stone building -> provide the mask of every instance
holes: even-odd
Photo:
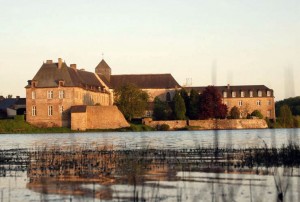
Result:
[[[77,69],[76,64],[71,64],[69,68],[59,57],[58,62],[55,63],[50,60],[43,64],[32,80],[29,80],[26,89],[26,107],[27,121],[33,125],[47,127],[60,126],[71,127],[70,107],[78,105],[93,105],[108,106],[113,104],[112,95],[105,83],[101,80],[97,74]]]
[[[255,110],[259,110],[264,117],[271,119],[275,119],[275,110],[274,91],[264,85],[250,85],[232,86],[229,85],[225,86],[215,86],[221,94],[223,103],[227,105],[229,112],[233,106],[237,106],[241,112],[240,117],[243,118],[247,117],[247,115],[252,113]],[[206,88],[204,87],[186,87],[187,91],[193,89],[200,93]]]
[[[139,88],[147,92],[149,96],[149,106],[144,116],[152,116],[153,108],[153,102],[155,97],[159,97],[161,101],[166,101],[171,102],[177,89],[178,91],[181,87],[174,78],[171,74],[137,74],[119,75],[115,75],[111,74],[111,69],[107,63],[103,60],[95,67],[95,71],[104,82],[110,89],[112,91],[126,84],[134,84]]]

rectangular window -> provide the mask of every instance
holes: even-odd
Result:
[[[271,110],[268,110],[267,112],[267,116],[268,118],[271,117]]]
[[[245,97],[245,95],[244,91],[241,91],[241,97]]]
[[[53,114],[53,106],[48,106],[48,116],[52,116]]]
[[[61,104],[59,107],[59,113],[61,113],[62,114],[64,110],[63,106]]]
[[[262,91],[260,89],[258,92],[258,97],[262,97]]]
[[[232,97],[236,97],[236,92],[234,90],[232,93]]]
[[[271,100],[268,100],[268,105],[271,105]]]
[[[36,99],[36,95],[35,91],[32,91],[32,99]]]
[[[271,95],[271,91],[267,91],[267,96],[270,97]]]
[[[257,100],[257,106],[261,106],[261,100]]]
[[[61,90],[59,92],[59,99],[63,99],[64,97],[64,92],[65,91]]]
[[[227,98],[227,92],[224,91],[223,93],[223,97],[226,98]]]
[[[253,91],[250,91],[249,94],[250,97],[253,97]]]
[[[32,106],[32,116],[36,116],[36,106]]]
[[[49,99],[53,99],[53,91],[51,90],[52,91],[47,91],[47,98]]]
[[[244,103],[240,100],[238,103],[239,106],[242,106],[243,104]]]

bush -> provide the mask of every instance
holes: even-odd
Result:
[[[259,110],[254,110],[251,114],[251,116],[254,116],[260,118],[258,119],[263,119],[263,116]]]
[[[239,111],[238,107],[234,106],[230,111],[230,118],[233,119],[239,119],[240,117],[240,109]]]
[[[167,131],[170,130],[170,126],[167,124],[163,124],[159,126],[159,130],[163,131]]]

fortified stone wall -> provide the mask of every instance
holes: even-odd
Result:
[[[187,121],[183,120],[165,121],[154,121],[150,118],[147,118],[143,119],[143,124],[156,128],[163,124],[165,124],[169,125],[171,130],[176,129],[185,128],[183,127],[190,126],[194,127],[197,129],[201,130],[222,129],[259,129],[268,128],[266,121],[262,119],[233,119],[211,120],[191,120]]]
[[[87,129],[87,113],[85,112],[79,113],[81,112],[77,112],[75,113],[71,113],[71,130],[75,130],[84,131]]]
[[[184,128],[187,126],[187,122],[186,120],[182,120],[166,121],[153,121],[152,118],[147,118],[143,119],[143,124],[144,124],[151,127],[156,128],[157,128],[162,125],[165,124],[169,125],[169,126],[171,130],[175,129],[179,129]]]
[[[189,126],[196,127],[197,127],[197,129],[209,130],[210,129],[259,129],[268,128],[268,126],[265,120],[261,119],[224,119],[220,120],[190,120],[189,122]]]
[[[98,129],[114,129],[128,127],[130,126],[126,120],[123,115],[118,109],[116,106],[87,106],[86,108],[86,112],[80,113],[76,113],[76,112],[71,114],[71,129],[74,130]]]

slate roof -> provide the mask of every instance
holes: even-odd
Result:
[[[111,88],[115,89],[121,87],[122,85],[129,84],[134,84],[138,87],[142,89],[161,89],[179,88],[181,87],[174,78],[171,74],[131,74],[129,75],[111,75],[110,82],[110,84]]]
[[[72,106],[71,109],[71,113],[82,113],[86,112],[86,107],[88,106],[84,105],[75,105],[77,106]]]
[[[76,70],[67,66],[66,63],[62,63],[62,67],[58,69],[58,63],[54,63],[48,64],[49,63],[44,63],[36,74],[32,80],[37,81],[36,87],[38,88],[53,87],[58,87],[60,79],[64,81],[64,86],[69,87],[85,87],[86,85],[90,86],[99,87],[103,87],[103,86],[97,77],[94,73],[81,70]],[[25,87],[29,87],[31,86],[27,86]]]
[[[97,65],[95,69],[103,68],[106,69],[111,69],[107,63],[106,63],[104,59],[102,59],[98,65]]]
[[[18,100],[15,98],[9,98],[5,99],[1,101],[0,102],[0,110],[6,110],[8,108],[12,107]]]
[[[222,95],[224,93],[222,92],[227,92],[227,97],[230,98],[232,97],[232,93],[233,91],[236,92],[236,97],[241,97],[241,93],[243,90],[244,94],[244,97],[250,97],[250,91],[254,92],[253,93],[253,97],[258,97],[258,92],[259,90],[262,91],[262,97],[267,97],[267,91],[270,91],[271,93],[271,97],[275,95],[274,94],[273,90],[269,88],[264,85],[241,85],[239,86],[215,86],[219,91]],[[205,86],[200,86],[196,87],[183,87],[188,91],[189,91],[193,89],[200,93],[207,87]]]

